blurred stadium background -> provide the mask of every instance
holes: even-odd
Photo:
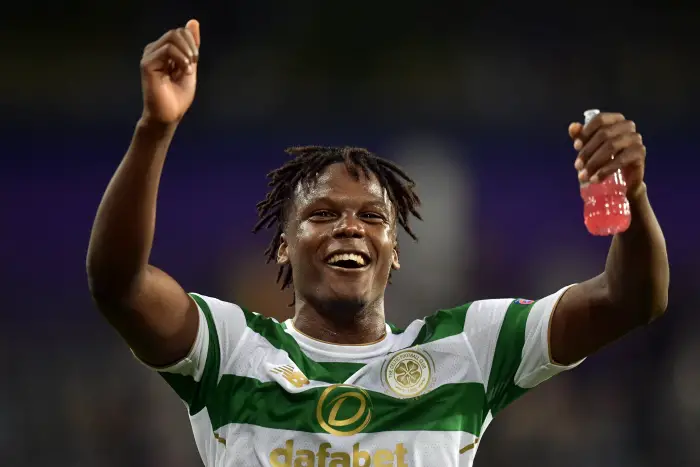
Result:
[[[666,233],[673,268],[669,316],[587,361],[581,368],[545,384],[508,409],[489,430],[476,458],[479,466],[633,467],[700,465],[700,351],[697,284],[700,247],[697,130],[698,77],[696,8],[675,2],[645,8],[560,2],[547,5],[461,2],[341,2],[260,0],[253,2],[16,2],[4,8],[0,31],[3,53],[0,62],[0,200],[3,309],[0,320],[0,348],[4,357],[0,380],[0,465],[11,467],[196,467],[200,464],[183,407],[160,379],[140,366],[91,306],[83,269],[90,226],[103,190],[127,146],[140,109],[138,64],[143,45],[195,15],[201,22],[203,39],[198,96],[174,142],[163,180],[153,261],[179,279],[186,289],[233,300],[262,313],[285,318],[289,297],[276,290],[273,267],[265,267],[262,252],[269,238],[249,234],[255,219],[255,204],[266,192],[264,174],[285,161],[284,147],[298,144],[347,144],[367,147],[404,165],[416,178],[425,203],[419,246],[403,239],[403,267],[389,290],[387,317],[399,325],[443,307],[480,298],[511,296],[535,298],[600,272],[609,241],[588,236],[583,225],[567,125],[589,107],[620,111],[636,121],[649,150],[648,183],[652,201]]]

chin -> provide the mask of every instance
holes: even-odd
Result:
[[[353,316],[359,313],[367,307],[371,302],[365,294],[351,293],[331,293],[325,296],[317,297],[319,308],[324,314],[338,316]]]
[[[356,296],[354,297],[336,297],[322,301],[321,308],[327,313],[343,315],[353,315],[358,313],[364,309],[367,305],[368,301]]]

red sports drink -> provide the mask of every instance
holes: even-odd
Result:
[[[597,183],[583,182],[580,187],[581,196],[584,202],[584,222],[589,232],[593,235],[601,236],[612,235],[623,232],[630,226],[631,216],[629,202],[626,196],[627,186],[620,169],[601,182]],[[599,110],[594,109],[584,112],[585,124],[598,114]]]

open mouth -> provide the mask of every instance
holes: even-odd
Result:
[[[353,253],[338,253],[330,255],[326,260],[326,264],[334,268],[347,270],[356,269],[362,269],[369,265],[370,261],[369,257],[362,253],[351,252]]]

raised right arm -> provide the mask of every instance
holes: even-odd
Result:
[[[178,361],[188,354],[196,338],[199,321],[197,306],[174,279],[149,263],[154,233],[157,192],[166,155],[177,125],[193,100],[196,81],[196,66],[199,43],[199,24],[191,20],[186,27],[169,31],[159,39],[146,47],[141,65],[144,100],[144,112],[136,127],[130,147],[105,191],[94,221],[87,256],[87,272],[91,294],[100,311],[125,340],[139,358],[153,366],[165,366]]]

